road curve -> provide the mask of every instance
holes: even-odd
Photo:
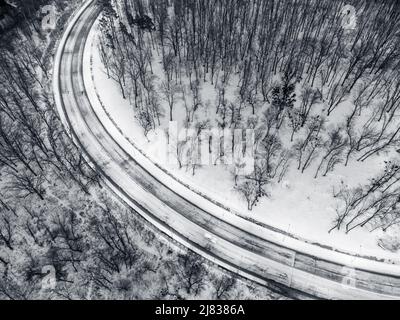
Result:
[[[247,231],[236,223],[230,223],[229,217],[225,219],[194,203],[191,199],[171,189],[162,177],[152,175],[140,162],[125,151],[106,129],[94,110],[87,94],[83,77],[83,58],[87,37],[101,10],[96,0],[87,0],[71,21],[59,44],[54,63],[53,86],[56,106],[62,122],[74,140],[82,149],[90,161],[97,169],[108,186],[125,201],[128,205],[163,232],[187,247],[223,267],[261,284],[271,287],[271,283],[292,289],[296,296],[304,297],[308,296],[329,299],[400,299],[400,271],[398,266],[391,266],[378,262],[371,262],[359,257],[346,257],[341,253],[322,248],[315,250],[307,250],[311,245],[302,245],[300,250],[256,234]],[[350,269],[339,261],[352,261]],[[324,253],[322,258],[313,252]]]

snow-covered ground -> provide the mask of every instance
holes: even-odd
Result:
[[[376,157],[364,162],[353,162],[347,167],[339,165],[333,173],[324,178],[314,179],[315,167],[302,174],[292,166],[282,183],[273,185],[269,188],[270,198],[263,198],[251,213],[247,209],[247,204],[233,188],[232,174],[229,168],[221,166],[209,166],[199,168],[194,176],[184,168],[180,169],[167,163],[160,163],[170,174],[199,192],[223,204],[242,216],[257,222],[276,228],[300,238],[342,251],[364,256],[369,256],[399,262],[398,253],[383,250],[378,244],[399,240],[393,236],[395,229],[388,230],[389,235],[381,231],[370,232],[366,229],[357,229],[348,234],[338,231],[328,232],[331,227],[336,214],[335,210],[337,203],[333,196],[333,187],[343,183],[352,187],[365,183],[385,166],[382,158]],[[151,142],[155,137],[149,133],[150,144],[143,134],[143,130],[135,119],[134,109],[127,100],[123,99],[117,83],[107,77],[95,44],[96,32],[92,30],[87,46],[85,57],[87,63],[91,58],[92,64],[92,71],[89,63],[84,64],[87,69],[84,73],[91,72],[97,91],[110,118],[119,131],[147,155],[154,163],[159,161],[159,148]],[[212,89],[205,87],[202,92],[205,101],[215,102]],[[155,73],[161,72],[161,62],[153,66]],[[168,106],[164,105],[164,110],[168,115]],[[95,112],[105,113],[100,107]],[[347,108],[345,103],[341,108]]]

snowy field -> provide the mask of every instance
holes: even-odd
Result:
[[[352,187],[356,187],[367,183],[369,179],[384,169],[384,162],[390,155],[382,154],[371,158],[364,162],[351,161],[347,168],[342,164],[338,165],[333,173],[329,173],[326,177],[314,178],[318,162],[302,174],[293,162],[282,182],[268,186],[269,197],[264,197],[252,211],[248,211],[246,202],[233,187],[232,169],[227,166],[205,166],[198,168],[195,175],[184,167],[180,169],[176,166],[164,163],[158,163],[166,168],[174,177],[202,193],[230,208],[239,215],[262,225],[267,225],[293,235],[298,238],[342,251],[364,256],[370,256],[400,264],[395,244],[400,242],[394,235],[399,231],[397,227],[390,229],[386,232],[376,230],[371,232],[366,228],[359,228],[347,234],[342,231],[335,230],[329,233],[336,215],[337,200],[333,196],[333,190],[342,184]],[[107,78],[96,44],[97,32],[92,32],[86,47],[85,60],[92,60],[92,74],[95,86],[103,104],[107,111],[109,116],[122,133],[149,157],[154,162],[159,162],[159,149],[153,142],[156,137],[150,132],[147,139],[141,127],[135,118],[134,110],[129,101],[122,98],[118,84],[113,80]],[[216,98],[216,93],[210,82],[202,85],[201,93],[205,105],[212,105]],[[347,102],[341,104],[329,120],[334,123],[339,118],[346,113],[350,106]],[[163,75],[162,64],[156,57],[153,66],[154,75]],[[177,106],[174,110],[174,117],[182,124],[184,115],[178,111],[181,109]],[[161,127],[166,128],[168,117],[168,105],[163,105],[165,116]],[[205,107],[202,114],[206,117],[212,112]],[[382,248],[389,245],[394,247],[391,252]],[[104,113],[99,107],[95,112]],[[90,64],[86,62],[86,67],[90,69]],[[233,95],[233,90],[227,95]]]

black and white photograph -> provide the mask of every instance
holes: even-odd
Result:
[[[309,300],[400,300],[400,0],[0,0],[0,301],[150,301],[152,319],[219,319],[219,315],[239,319],[250,312],[246,302]],[[196,302],[196,308],[189,307],[184,301]]]

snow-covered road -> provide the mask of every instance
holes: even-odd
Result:
[[[101,10],[95,0],[88,0],[72,20],[61,42],[55,59],[54,80],[54,94],[60,116],[66,128],[104,178],[105,183],[136,211],[162,231],[186,246],[223,267],[262,284],[273,282],[316,297],[332,299],[400,298],[400,272],[399,267],[362,258],[349,256],[309,244],[297,243],[295,239],[288,239],[280,243],[277,239],[286,239],[277,231],[275,236],[270,229],[266,236],[251,232],[245,226],[250,223],[235,217],[228,212],[222,214],[211,211],[215,206],[201,206],[189,197],[190,191],[183,193],[169,183],[165,176],[155,174],[141,160],[142,155],[129,152],[110,134],[92,107],[84,82],[83,67],[85,44],[90,31]]]

